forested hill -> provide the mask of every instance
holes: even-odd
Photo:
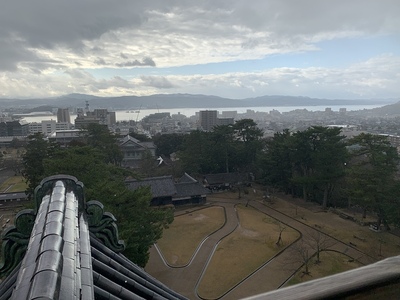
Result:
[[[305,106],[322,105],[326,106],[339,105],[358,105],[381,104],[393,103],[400,100],[386,99],[344,100],[335,100],[314,98],[287,96],[265,96],[253,98],[241,99],[231,99],[207,95],[179,94],[163,94],[147,96],[99,97],[81,94],[70,94],[63,96],[54,98],[22,99],[0,99],[0,109],[10,107],[22,107],[31,108],[41,106],[64,107],[68,106],[81,107],[85,107],[85,101],[88,101],[91,109],[98,108],[126,109],[151,108],[207,108],[230,107],[284,106]]]
[[[395,103],[383,106],[378,108],[372,109],[371,113],[374,115],[379,116],[393,116],[400,115],[400,101]]]

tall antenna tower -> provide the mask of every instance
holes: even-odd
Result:
[[[142,105],[141,103],[139,110],[137,112],[136,122],[137,124],[138,120],[140,112]]]
[[[86,113],[89,112],[89,103],[87,99],[85,102],[85,111]]]

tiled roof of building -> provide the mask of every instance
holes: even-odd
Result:
[[[226,184],[224,183],[235,184],[241,182],[245,182],[249,180],[247,174],[243,173],[219,173],[217,174],[210,174],[204,175],[204,177],[208,184],[212,185],[217,184]]]
[[[141,142],[140,144],[146,148],[149,149],[156,148],[153,142]]]
[[[96,201],[85,202],[83,196],[83,184],[71,176],[60,175],[46,178],[35,191],[35,200],[38,207],[34,210],[24,210],[17,214],[15,221],[15,226],[8,228],[3,238],[4,264],[0,269],[0,274],[8,276],[0,283],[0,299],[165,299],[184,299],[184,298],[150,276],[142,269],[130,261],[120,253],[124,248],[123,242],[119,241],[114,217],[110,213],[105,213],[100,202]]]
[[[183,176],[178,180],[178,183],[186,183],[199,182],[187,173],[185,172]]]
[[[14,192],[12,193],[0,193],[0,201],[17,200],[23,200],[27,199],[28,196],[27,195],[25,192]]]
[[[135,143],[140,143],[140,141],[132,137],[129,134],[127,135],[120,140],[120,143],[123,144],[129,141],[131,141]]]
[[[175,185],[177,192],[176,197],[192,196],[205,195],[210,193],[210,190],[202,186],[200,183],[196,182],[188,182],[190,183],[183,182],[185,183],[176,183]]]
[[[174,183],[172,176],[162,176],[156,177],[147,178],[140,180],[130,180],[126,181],[127,186],[133,190],[139,188],[137,187],[149,186],[151,190],[152,195],[154,198],[159,197],[163,197],[176,195],[177,192]]]
[[[128,134],[129,135],[127,135],[121,139],[120,140],[120,146],[122,146],[130,142],[136,144],[141,147],[149,149],[154,149],[155,147],[154,143],[150,141],[151,142],[142,142],[135,138],[134,138]]]

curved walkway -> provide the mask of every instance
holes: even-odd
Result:
[[[226,221],[223,227],[206,238],[197,250],[195,255],[186,267],[178,268],[173,268],[166,265],[155,247],[153,246],[150,251],[150,259],[146,266],[146,271],[169,287],[183,295],[191,299],[199,299],[196,293],[197,285],[213,253],[215,248],[220,240],[235,230],[238,224],[238,217],[234,206],[238,203],[236,202],[213,202],[213,204],[223,207],[225,211]]]
[[[226,215],[226,224],[219,230],[207,237],[199,247],[188,266],[180,268],[173,268],[166,265],[155,245],[150,249],[150,258],[146,268],[147,272],[174,290],[191,299],[199,299],[196,292],[196,288],[207,265],[220,240],[235,230],[239,222],[235,207],[239,203],[246,204],[247,201],[251,206],[259,211],[272,217],[283,223],[296,229],[301,233],[303,237],[288,248],[302,247],[310,241],[310,234],[317,233],[322,234],[331,246],[329,249],[344,253],[364,264],[368,264],[373,262],[372,258],[358,250],[315,229],[291,217],[271,208],[256,200],[248,201],[244,199],[236,199],[220,201],[216,198],[207,202],[223,207]],[[238,299],[258,294],[277,289],[284,284],[297,268],[301,267],[302,263],[298,260],[297,265],[291,261],[294,252],[286,250],[273,259],[244,280],[220,299]],[[312,250],[309,246],[305,246],[310,248],[310,254]],[[290,261],[290,270],[288,267]]]
[[[301,267],[302,262],[298,261],[296,265],[292,265],[293,251],[284,251],[284,252],[244,281],[237,286],[230,292],[221,299],[239,299],[249,296],[249,290],[254,295],[262,293],[279,288],[291,275],[292,271]],[[293,244],[291,248],[304,247],[308,241],[311,245],[310,235],[317,232],[326,238],[327,243],[332,245],[329,249],[338,251],[356,259],[363,264],[369,264],[373,262],[372,258],[358,250],[352,247],[323,233],[318,230],[273,209],[259,202],[251,201],[250,206],[276,219],[285,224],[297,229],[302,234],[302,238]],[[289,261],[291,265],[291,269],[285,269],[288,265]],[[313,251],[309,246],[310,254]],[[260,284],[264,282],[266,284]]]

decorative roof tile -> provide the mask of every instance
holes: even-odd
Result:
[[[177,193],[176,197],[193,196],[206,195],[210,193],[210,190],[204,187],[200,183],[196,182],[187,182],[189,183],[183,182],[185,183],[179,183],[175,184],[176,189]]]
[[[177,193],[172,176],[162,176],[156,177],[147,178],[140,180],[129,180],[125,182],[130,189],[134,190],[140,187],[149,186],[152,194],[153,198],[162,197],[172,196]]]
[[[199,182],[187,173],[185,172],[183,176],[178,180],[178,183],[186,183]]]
[[[83,184],[73,177],[65,175],[58,175],[44,179],[34,193],[37,206],[36,210],[25,210],[17,214],[14,226],[6,231],[4,238],[5,247],[6,263],[0,270],[2,274],[8,276],[0,283],[0,299],[104,299],[185,299],[147,274],[144,270],[135,265],[118,252],[124,249],[124,243],[118,240],[118,233],[115,223],[115,219],[110,213],[104,212],[102,204],[97,201],[91,201],[85,204],[83,197]]]

